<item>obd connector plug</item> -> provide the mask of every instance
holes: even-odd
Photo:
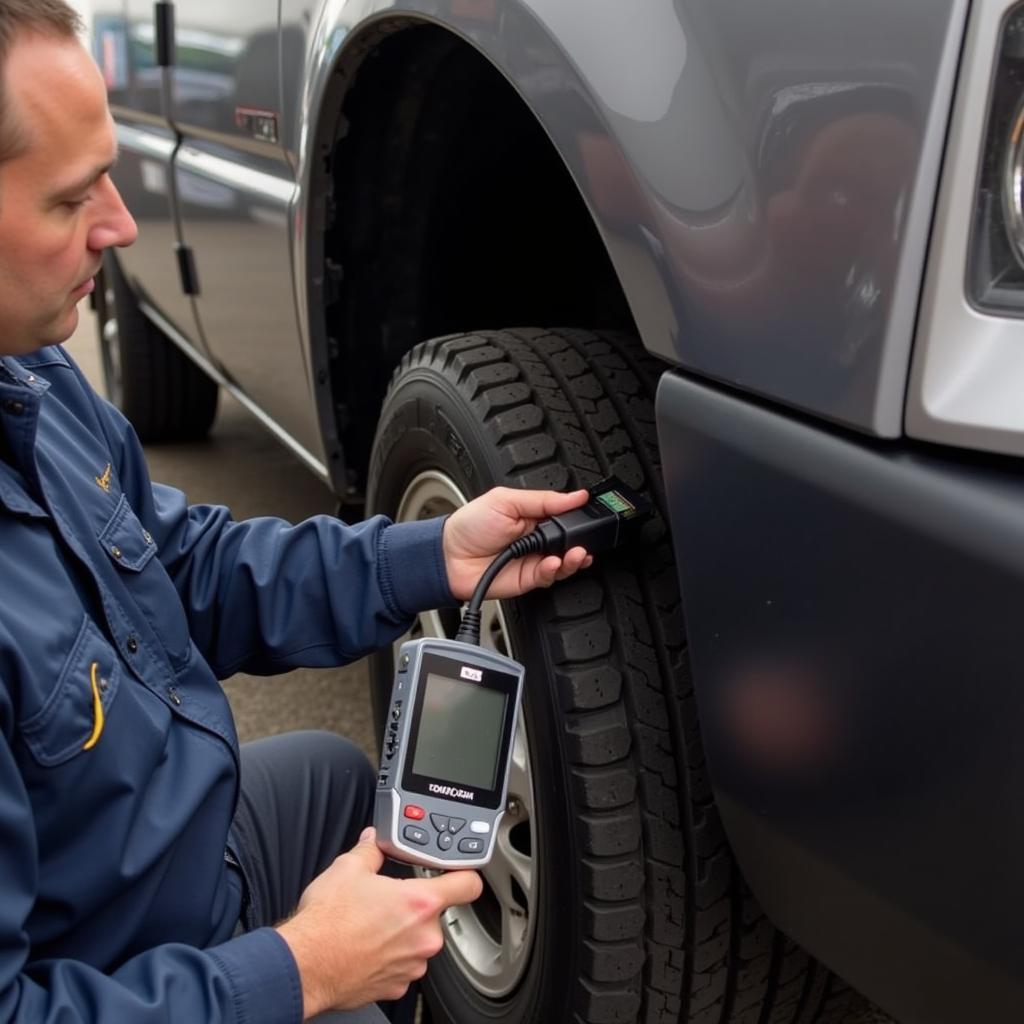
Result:
[[[514,541],[488,568],[481,578],[465,612],[456,640],[478,645],[480,632],[480,609],[485,595],[495,577],[508,562],[530,554],[561,555],[573,547],[582,546],[592,555],[618,546],[632,539],[652,513],[652,506],[649,500],[613,476],[606,478],[589,488],[590,498],[584,506],[544,520],[529,534]]]
[[[582,546],[591,554],[614,548],[632,537],[638,528],[651,514],[651,502],[614,477],[609,477],[590,488],[590,499],[584,506],[543,521],[524,540],[529,541],[538,535],[542,540],[542,546],[530,549],[545,554],[561,555],[573,547]]]

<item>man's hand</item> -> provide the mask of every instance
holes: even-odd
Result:
[[[450,589],[458,600],[470,599],[479,579],[495,557],[513,541],[529,532],[543,519],[582,506],[589,498],[586,490],[564,493],[496,487],[455,511],[444,524],[443,548]],[[486,596],[493,598],[518,596],[536,587],[545,587],[591,564],[592,559],[582,547],[569,549],[562,557],[533,555],[513,561],[499,573]]]
[[[368,828],[362,833],[359,843],[313,880],[302,895],[295,915],[277,927],[294,955],[302,982],[304,1020],[328,1009],[353,1009],[376,1001],[400,999],[411,983],[425,975],[428,959],[441,950],[443,942],[438,916],[448,907],[473,902],[483,890],[479,876],[473,871],[455,871],[431,878],[392,879],[378,874],[385,858],[376,844],[375,830]]]

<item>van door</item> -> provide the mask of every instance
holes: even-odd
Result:
[[[239,392],[283,434],[315,462],[324,460],[304,346],[300,342],[291,269],[291,221],[296,189],[294,174],[279,140],[281,108],[277,0],[175,0],[175,50],[169,118],[181,138],[174,167],[183,239],[192,257],[197,315],[214,362]]]
[[[178,139],[166,115],[167,73],[158,63],[153,0],[102,0],[94,6],[92,33],[93,53],[104,77],[116,126],[120,158],[111,175],[140,228],[137,242],[117,255],[123,271],[147,304],[197,347],[202,348],[191,299],[181,287],[176,251],[178,239],[173,192],[172,165]]]

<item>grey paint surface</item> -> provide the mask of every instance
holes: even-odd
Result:
[[[308,186],[320,154],[313,150],[327,81],[358,46],[363,28],[379,19],[428,19],[445,25],[486,54],[534,109],[569,168],[599,224],[647,347],[696,371],[865,430],[892,437],[899,431],[912,325],[966,0],[807,4],[802,0],[651,3],[642,18],[618,4],[559,0],[422,0],[404,5],[377,0],[280,0],[280,50],[273,45],[271,0],[254,10],[182,0],[178,27],[188,43],[175,78],[174,114],[187,138],[181,175],[183,233],[197,229],[211,297],[198,301],[201,325],[220,365],[301,444],[320,457],[310,375],[319,355],[303,351],[308,337],[306,231],[317,200],[307,187],[293,209],[274,192],[294,172]],[[232,123],[238,105],[280,109],[281,148],[245,141]],[[258,175],[245,186],[191,158],[206,155],[267,175],[262,195]],[[188,334],[199,334],[187,311],[162,293],[154,301]],[[294,259],[299,324],[291,312],[288,236]],[[128,267],[146,280],[157,278],[155,260],[145,273],[141,248]],[[156,115],[158,105],[149,92],[126,99]],[[126,0],[134,22],[145,17],[143,0]],[[220,280],[225,265],[240,279]],[[202,230],[216,217],[219,231]]]
[[[1019,857],[1024,839],[1020,794],[1024,781],[1019,607],[1024,578],[1024,486],[1013,464],[975,465],[941,456],[892,448],[825,431],[670,373],[659,388],[661,444],[677,455],[666,473],[677,551],[684,570],[684,596],[704,742],[724,822],[754,892],[777,924],[907,1024],[955,1024],[1019,1020],[1024,1016],[1024,960],[1018,920],[1024,889]]]
[[[519,90],[548,131],[600,225],[645,342],[654,351],[700,372],[886,437],[899,434],[911,334],[967,0],[810,4],[797,0],[762,3],[653,3],[642,17],[618,4],[568,3],[564,0],[494,3],[419,2],[405,6],[361,0],[314,5],[286,0],[281,16],[294,35],[308,26],[307,100],[294,136],[309,144],[316,134],[307,118],[367,18],[407,14],[445,23],[485,53]],[[308,184],[314,154],[298,145],[300,180]]]

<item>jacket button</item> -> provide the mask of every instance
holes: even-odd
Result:
[[[112,556],[117,559],[121,559],[122,555],[121,549],[117,545],[112,545],[110,549]]]
[[[152,536],[148,530],[143,530],[143,538],[147,544],[152,544],[153,540]]]
[[[133,654],[137,652],[138,648],[138,643],[136,637],[133,635],[128,635],[126,642],[126,647],[129,653]]]
[[[22,402],[12,399],[5,399],[2,406],[4,411],[12,415],[21,415],[24,411],[24,405]]]

